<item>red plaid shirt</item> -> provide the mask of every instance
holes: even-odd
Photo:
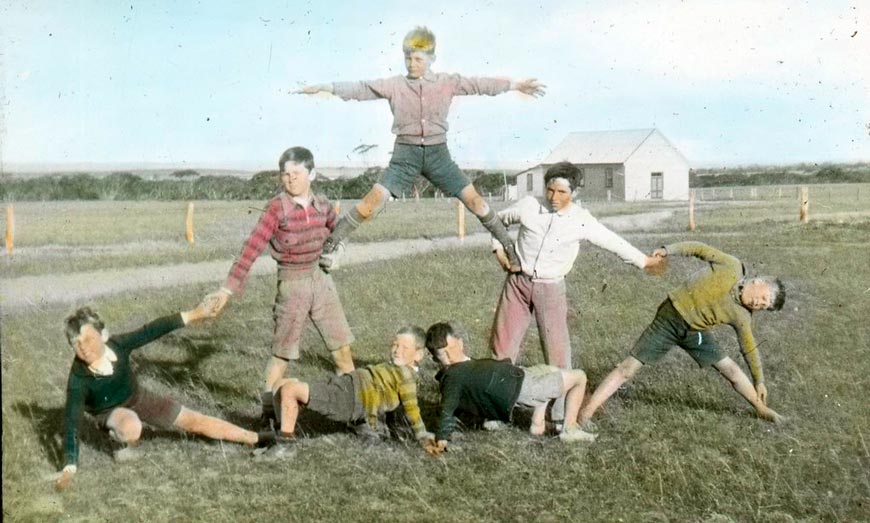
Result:
[[[325,197],[315,196],[311,205],[304,207],[293,201],[285,195],[280,195],[269,201],[268,206],[244,245],[240,255],[231,268],[225,284],[226,288],[235,293],[242,291],[250,268],[269,243],[271,254],[278,264],[279,270],[305,270],[316,266],[321,255],[323,244],[335,226],[336,214],[331,204]]]

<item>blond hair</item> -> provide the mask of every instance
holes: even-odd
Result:
[[[417,51],[423,52],[430,55],[434,54],[436,41],[435,36],[429,29],[424,26],[418,26],[407,33],[403,40],[402,46],[405,53],[409,53]]]

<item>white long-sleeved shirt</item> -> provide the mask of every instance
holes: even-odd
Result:
[[[571,270],[579,252],[579,245],[582,240],[587,240],[599,247],[614,253],[625,261],[639,268],[644,268],[646,256],[617,234],[603,225],[585,209],[575,202],[560,212],[554,212],[546,201],[527,196],[511,206],[499,212],[498,215],[506,226],[519,223],[520,227],[516,243],[516,250],[521,262],[523,273],[533,278],[543,280],[560,280]],[[493,247],[497,248],[497,243],[493,239]]]

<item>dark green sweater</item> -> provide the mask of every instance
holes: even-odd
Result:
[[[438,440],[447,440],[455,428],[456,422],[456,412],[461,410],[491,420],[510,421],[511,411],[519,395],[525,373],[520,367],[511,364],[509,360],[473,359],[451,365],[439,373],[435,378],[440,382],[441,400],[439,427],[436,435]]]
[[[122,404],[133,396],[137,386],[136,380],[130,365],[130,356],[132,351],[184,325],[181,314],[176,314],[157,319],[132,332],[113,336],[106,343],[115,353],[118,359],[113,364],[114,370],[112,375],[103,377],[96,376],[88,369],[88,365],[77,358],[73,361],[68,379],[65,416],[65,453],[66,465],[76,465],[78,457],[78,428],[83,412],[98,414]]]

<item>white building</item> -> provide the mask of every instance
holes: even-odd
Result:
[[[582,199],[607,199],[609,192],[612,199],[629,201],[648,200],[687,200],[689,196],[689,161],[656,129],[596,131],[570,133],[541,164],[520,173],[517,177],[518,197],[544,194],[543,175],[552,164],[567,160],[581,168],[582,176],[578,183],[577,195]]]

